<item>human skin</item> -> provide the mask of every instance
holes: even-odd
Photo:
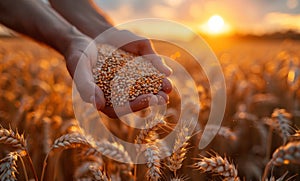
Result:
[[[122,49],[138,55],[153,55],[151,59],[153,66],[166,75],[170,75],[171,71],[155,53],[149,40],[138,36],[128,31],[115,29],[111,22],[104,13],[104,12],[94,5],[93,1],[87,0],[50,0],[52,8],[42,2],[33,0],[10,0],[8,1],[0,1],[0,23],[18,32],[28,36],[51,47],[64,56],[66,62],[66,66],[75,83],[80,95],[84,101],[94,104],[97,109],[103,112],[110,117],[117,117],[113,108],[105,107],[105,100],[103,92],[94,82],[91,70],[93,65],[96,61],[97,57],[97,49],[92,40],[104,31],[110,28],[113,32],[111,37],[107,37],[103,42],[114,45],[114,42],[122,37],[133,42],[123,45]],[[172,87],[171,83],[166,79],[161,92],[154,98],[152,94],[140,96],[130,103],[131,111],[138,111],[149,106],[149,101],[143,100],[161,100],[168,101],[167,93],[171,91]],[[121,114],[126,114],[126,111]]]

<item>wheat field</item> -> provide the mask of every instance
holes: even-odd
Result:
[[[166,115],[155,115],[145,120],[145,130],[133,129],[114,120],[105,117],[101,120],[114,135],[129,142],[143,144],[147,146],[137,148],[137,152],[145,157],[146,164],[133,164],[137,158],[130,155],[124,145],[111,139],[95,139],[81,129],[74,115],[72,104],[72,80],[68,74],[62,57],[53,50],[27,39],[14,37],[1,37],[0,42],[0,97],[0,180],[109,180],[116,181],[165,180],[169,181],[218,180],[234,181],[241,180],[300,180],[300,129],[300,112],[299,107],[300,93],[299,89],[300,83],[300,42],[289,40],[251,40],[246,41],[238,40],[228,40],[224,43],[210,42],[212,47],[220,61],[225,76],[227,96],[226,110],[221,127],[208,127],[212,132],[216,130],[217,134],[211,143],[203,150],[198,149],[199,140],[204,137],[202,128],[206,125],[211,107],[211,95],[207,79],[203,71],[199,71],[189,62],[192,58],[178,48],[163,49],[163,43],[154,45],[159,53],[174,58],[186,68],[196,81],[200,105],[186,105],[186,114],[194,114],[196,108],[201,107],[197,127],[190,136],[189,124],[182,124],[175,134],[176,138],[174,143],[168,144],[159,140],[173,131],[180,114],[180,100],[175,92],[171,93]],[[98,117],[87,112],[80,113],[88,122]],[[190,82],[182,82],[188,87]],[[118,158],[119,162],[110,158]]]

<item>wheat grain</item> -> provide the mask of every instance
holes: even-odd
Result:
[[[9,130],[1,127],[0,132],[0,143],[4,144],[9,145],[21,151],[24,150],[26,150],[26,142],[23,134],[20,135],[17,131],[15,132],[10,129]]]
[[[196,169],[201,171],[204,172],[208,172],[216,174],[224,177],[224,180],[231,181],[236,181],[240,180],[238,176],[238,172],[236,168],[235,169],[235,165],[229,162],[226,157],[224,158],[217,154],[214,157],[211,153],[211,157],[210,158],[202,156],[201,157],[196,159],[200,161],[198,161],[193,165]]]
[[[133,100],[140,95],[145,94],[151,94],[149,93],[157,94],[162,88],[162,82],[164,75],[154,68],[150,61],[130,53],[114,47],[106,44],[101,44],[103,45],[98,45],[98,60],[95,67],[93,68],[93,72],[95,81],[99,87],[103,90],[104,95],[106,99],[106,105],[109,106],[115,105],[120,106],[124,104],[125,102]]]
[[[15,181],[16,179],[16,174],[18,173],[17,169],[17,165],[16,162],[18,159],[18,153],[16,152],[10,152],[6,157],[1,160],[0,161],[0,175],[1,181]]]
[[[176,171],[182,167],[182,163],[186,156],[188,143],[187,141],[190,139],[189,130],[187,125],[183,125],[178,132],[177,135],[173,149],[172,155],[168,158],[168,163],[167,165],[170,170],[174,172],[175,176],[176,175]]]
[[[160,179],[161,173],[161,167],[159,155],[159,150],[156,144],[150,143],[146,145],[148,146],[147,147],[144,153],[147,161],[147,165],[146,163],[148,169],[146,175],[147,179],[152,181],[156,181]]]

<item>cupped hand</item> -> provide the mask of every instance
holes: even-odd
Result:
[[[66,59],[67,68],[75,83],[76,87],[79,92],[82,99],[86,102],[92,103],[99,110],[105,114],[109,117],[114,118],[124,115],[131,112],[135,112],[143,109],[149,106],[151,100],[151,104],[165,104],[169,99],[167,94],[171,92],[172,88],[171,82],[166,78],[163,80],[162,89],[159,93],[155,95],[151,94],[142,95],[138,97],[134,100],[129,102],[129,107],[125,106],[116,108],[112,107],[105,106],[105,98],[103,92],[94,82],[94,78],[92,74],[92,68],[97,60],[97,47],[90,38],[83,36],[73,38],[64,55]],[[159,56],[157,56],[152,47],[150,41],[146,39],[141,39],[143,40],[134,41],[123,46],[121,48],[126,51],[139,55],[150,55],[150,60],[155,68],[156,67],[159,71],[167,76],[171,74],[171,69],[167,67]],[[127,39],[131,35],[135,39],[137,36],[127,31],[121,31],[121,34],[118,36],[123,36],[127,35]]]

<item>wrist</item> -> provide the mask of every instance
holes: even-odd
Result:
[[[70,46],[75,39],[78,39],[82,37],[87,37],[84,35],[73,26],[70,26],[67,30],[59,32],[55,38],[53,38],[53,45],[52,45],[58,52],[64,56],[66,56],[68,50]]]

